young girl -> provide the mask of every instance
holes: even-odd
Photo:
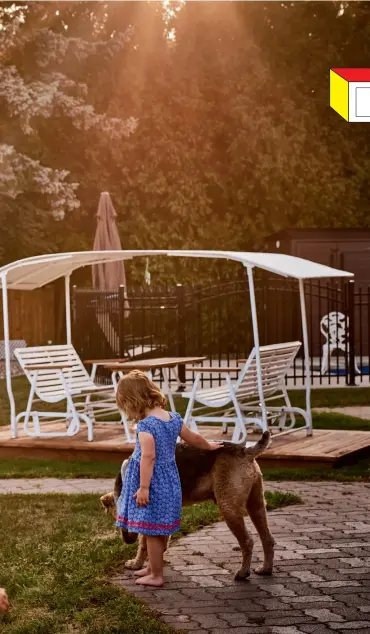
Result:
[[[4,588],[0,588],[0,612],[5,612],[7,611],[9,607],[9,603],[8,599],[7,594]]]
[[[149,563],[148,567],[136,573],[138,577],[136,584],[159,587],[163,586],[163,558],[167,536],[172,534],[180,529],[182,502],[182,495],[179,475],[175,460],[175,449],[178,436],[190,445],[203,449],[215,450],[221,447],[222,443],[210,443],[200,435],[189,430],[184,424],[180,415],[165,410],[166,399],[156,385],[141,371],[132,371],[120,380],[117,392],[117,404],[130,420],[138,421],[136,446],[128,466],[121,495],[117,504],[117,527],[147,535],[147,543]]]

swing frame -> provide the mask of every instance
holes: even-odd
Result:
[[[11,370],[10,329],[8,299],[8,290],[34,290],[63,277],[65,282],[66,344],[72,345],[71,308],[71,275],[77,270],[82,267],[128,260],[138,257],[164,256],[173,257],[219,259],[237,262],[247,269],[249,284],[249,291],[256,362],[259,403],[263,422],[267,423],[267,413],[262,384],[259,331],[253,272],[256,267],[283,277],[297,279],[299,291],[303,340],[306,410],[312,425],[311,410],[310,356],[306,312],[304,282],[311,279],[350,278],[353,274],[304,259],[282,254],[267,253],[199,250],[120,250],[118,251],[89,251],[42,255],[12,262],[0,268],[0,277],[2,292],[6,384],[10,407],[10,417],[11,437],[15,439],[18,435],[16,421],[16,405],[13,392]]]

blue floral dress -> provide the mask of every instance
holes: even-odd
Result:
[[[127,467],[123,488],[117,504],[117,527],[126,529],[131,532],[137,532],[149,535],[170,535],[180,529],[180,525],[182,505],[182,495],[180,479],[175,459],[175,452],[177,439],[184,421],[178,413],[171,413],[171,418],[168,422],[150,415],[138,423],[135,449]],[[140,486],[140,469],[141,449],[138,437],[139,432],[148,432],[154,437],[156,454],[153,473],[149,491],[149,505],[137,508],[134,495]]]

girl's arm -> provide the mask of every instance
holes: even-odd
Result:
[[[180,433],[180,438],[183,440],[189,445],[196,447],[200,449],[210,450],[214,450],[218,449],[223,446],[223,442],[214,442],[210,443],[201,435],[192,431],[183,423]]]
[[[139,432],[138,437],[141,448],[140,473],[140,487],[134,496],[136,499],[137,506],[146,506],[149,502],[149,489],[153,473],[155,458],[155,443],[154,438],[150,433],[144,432]]]

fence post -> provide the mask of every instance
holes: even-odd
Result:
[[[182,284],[178,284],[176,289],[177,293],[177,333],[178,343],[177,341],[178,355],[180,357],[184,357],[186,353],[186,345],[185,322],[185,303],[184,288]],[[185,365],[178,365],[178,376],[180,385],[186,385],[186,370]]]
[[[349,358],[348,379],[348,383],[351,387],[356,385],[355,376],[356,378],[355,361],[355,303],[354,284],[354,280],[350,279],[348,285],[347,300],[348,304],[347,309],[349,328],[348,336]]]
[[[118,295],[118,305],[119,327],[119,358],[122,359],[125,357],[125,340],[124,342],[125,334],[125,303],[126,305],[125,296],[125,286],[120,284]]]

